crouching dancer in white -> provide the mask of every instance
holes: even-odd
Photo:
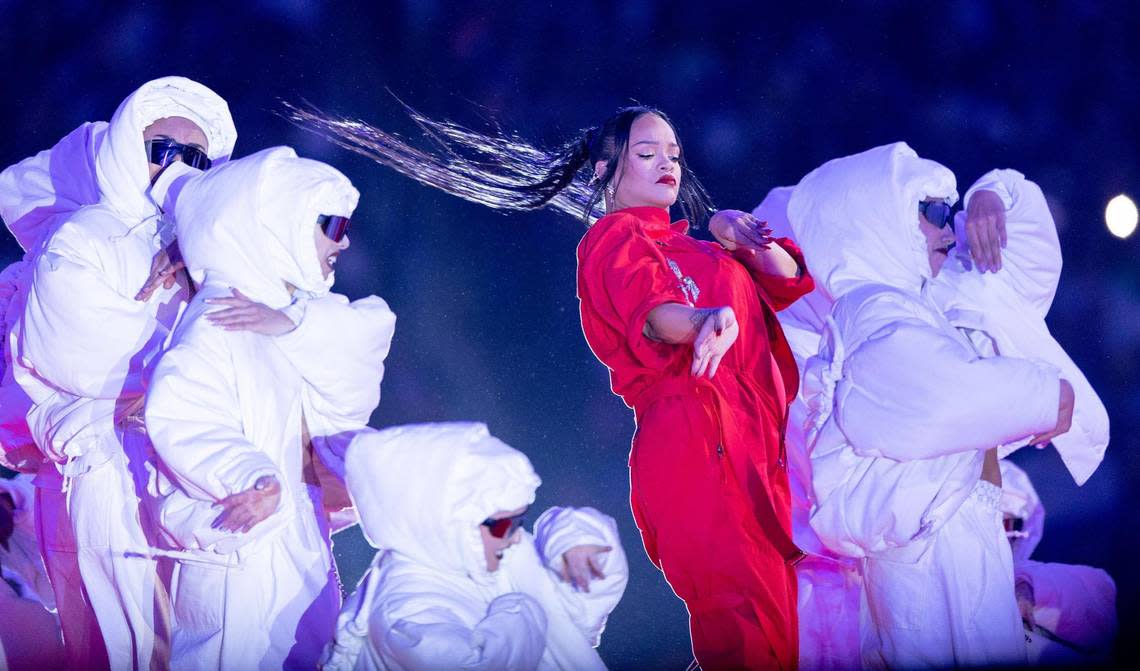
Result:
[[[491,436],[483,423],[445,423],[400,427],[363,433],[352,442],[347,457],[348,487],[369,542],[380,551],[341,613],[336,640],[326,654],[324,668],[357,671],[460,669],[482,670],[560,669],[576,671],[605,668],[596,650],[607,616],[618,603],[628,580],[628,568],[613,519],[591,508],[550,508],[537,518],[533,536],[521,527],[540,481],[526,456]]]
[[[293,150],[279,146],[233,162],[191,180],[180,193],[176,208],[179,242],[187,268],[199,289],[179,323],[170,347],[157,368],[147,397],[146,418],[161,465],[159,524],[177,562],[172,591],[174,618],[171,666],[177,669],[258,669],[313,668],[324,645],[333,637],[340,596],[331,556],[329,517],[322,499],[343,486],[343,452],[336,441],[363,427],[378,403],[384,364],[396,320],[384,301],[374,296],[353,302],[329,292],[336,256],[348,247],[347,226],[359,194],[341,173],[322,163],[297,157]]]
[[[32,403],[26,421],[36,444],[49,462],[36,479],[40,544],[54,589],[71,667],[85,668],[145,669],[166,663],[167,594],[147,549],[154,527],[140,510],[139,499],[145,492],[151,448],[140,419],[145,383],[187,293],[186,281],[161,287],[144,300],[134,298],[151,276],[153,258],[171,238],[171,223],[153,199],[150,186],[167,164],[177,159],[203,169],[230,156],[236,136],[226,103],[206,87],[181,77],[169,77],[147,82],[121,104],[98,142],[93,161],[99,202],[65,214],[35,235],[34,275],[23,311],[11,333],[13,375]]]
[[[998,509],[1000,476],[994,447],[1028,437],[1039,443],[1067,430],[1073,415],[1073,389],[1052,366],[1001,356],[982,359],[924,291],[941,266],[953,237],[949,227],[939,228],[956,196],[954,174],[900,143],[829,162],[805,177],[794,191],[787,212],[814,274],[835,303],[819,355],[808,361],[804,395],[809,407],[808,440],[815,500],[810,522],[826,546],[843,555],[861,559],[869,619],[862,648],[866,666],[900,668],[1024,664],[1027,656],[1014,592],[1012,561]]]

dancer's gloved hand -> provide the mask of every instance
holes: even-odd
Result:
[[[971,196],[966,213],[966,233],[972,258],[981,273],[987,271],[995,272],[1001,269],[1001,249],[1007,245],[1006,217],[1005,206],[998,194],[988,190],[979,190]]]
[[[291,319],[280,310],[276,310],[250,299],[234,287],[231,297],[210,298],[205,301],[209,304],[227,306],[222,309],[208,313],[206,317],[211,323],[230,331],[250,331],[264,335],[275,336],[282,335],[293,330],[296,326]]]
[[[563,553],[564,564],[561,570],[561,577],[564,582],[569,582],[575,589],[589,594],[589,584],[591,580],[606,578],[602,569],[602,554],[612,551],[612,547],[597,545],[581,545],[571,548]]]
[[[706,374],[711,379],[715,374],[723,357],[731,347],[739,335],[739,328],[732,307],[725,307],[699,311],[698,314],[703,314],[704,318],[693,345],[693,362],[691,372],[698,377]]]
[[[269,517],[278,507],[281,495],[281,485],[274,476],[262,476],[248,489],[219,500],[216,505],[224,510],[212,523],[210,527],[226,531],[246,533],[256,525]]]
[[[147,281],[135,296],[135,300],[142,301],[147,301],[160,286],[166,289],[171,289],[179,279],[178,273],[185,270],[185,264],[182,259],[176,243],[172,243],[169,247],[160,249],[153,258],[150,275]],[[185,285],[189,286],[188,280]]]
[[[737,210],[720,210],[711,217],[708,225],[710,232],[725,249],[732,251],[742,248],[758,250],[768,248],[772,241],[770,229],[765,222],[761,222],[749,213]]]

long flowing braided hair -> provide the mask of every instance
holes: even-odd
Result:
[[[580,218],[587,226],[603,214],[602,195],[615,178],[620,158],[626,151],[633,122],[643,114],[655,114],[674,127],[664,112],[645,106],[631,106],[620,109],[599,125],[581,131],[577,137],[552,150],[543,150],[516,136],[497,131],[482,133],[451,122],[432,119],[405,104],[405,111],[435,147],[419,149],[400,137],[359,120],[329,115],[312,106],[298,106],[284,102],[286,118],[340,146],[367,157],[421,183],[475,203],[502,210],[533,210],[549,206]],[[685,217],[697,225],[713,210],[709,195],[686,164],[683,151],[680,159],[681,175],[678,201]],[[599,160],[607,162],[604,173],[596,178],[593,168]]]

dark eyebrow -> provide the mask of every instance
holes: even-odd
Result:
[[[633,146],[644,144],[653,144],[655,145],[660,143],[658,141],[650,140],[644,140],[633,143]],[[676,143],[671,143],[666,146],[669,148],[679,148],[679,145]]]

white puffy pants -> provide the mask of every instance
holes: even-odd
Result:
[[[990,483],[980,480],[964,503],[937,533],[933,542],[914,564],[878,558],[866,559],[863,566],[869,621],[864,629],[863,664],[873,668],[915,669],[960,666],[1022,666],[1028,663],[1025,636],[1016,601],[1011,550],[1003,528],[999,506],[1001,490]]]
[[[37,484],[35,508],[37,539],[54,596],[65,648],[68,668],[86,671],[107,669],[109,664],[98,622],[83,584],[79,568],[75,538],[67,513],[65,496],[58,486]]]
[[[247,670],[314,669],[325,645],[333,640],[341,601],[340,591],[333,564],[327,523],[316,516],[311,500],[305,499],[292,511],[278,511],[277,515],[288,514],[293,518],[284,528],[229,555],[201,553],[203,561],[178,560],[173,581],[174,632],[172,642],[171,667],[176,670]],[[320,489],[309,488],[319,505]],[[229,558],[231,565],[222,565]]]
[[[94,613],[107,661],[114,671],[127,670],[144,671],[165,666],[169,655],[169,602],[166,582],[159,574],[170,565],[148,557],[154,538],[151,525],[141,517],[140,497],[145,495],[149,446],[144,433],[131,430],[124,433],[124,451],[81,475],[65,478],[66,512],[72,534],[74,561],[65,546],[69,539],[48,538],[50,555],[45,555],[58,605],[69,599],[75,607],[60,605],[61,618],[69,659],[84,655],[79,646],[90,647],[83,664],[74,668],[100,668],[89,614]],[[41,498],[48,498],[45,513],[59,504],[50,502],[51,495],[44,489]],[[81,584],[76,580],[76,568]]]

